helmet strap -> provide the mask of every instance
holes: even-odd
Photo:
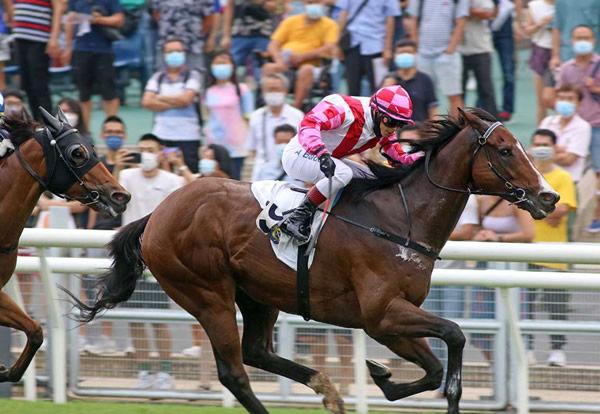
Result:
[[[377,137],[381,137],[382,135],[380,127],[381,119],[381,115],[380,111],[372,107],[371,108],[371,113],[374,124],[373,129]]]

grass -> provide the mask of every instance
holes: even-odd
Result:
[[[43,401],[33,402],[5,399],[0,399],[0,413],[5,414],[241,414],[248,413],[242,408],[235,408],[229,409],[213,406],[153,403],[124,403],[81,401],[72,401],[62,405],[57,405],[51,402]],[[269,412],[273,414],[321,414],[326,413],[324,409],[271,408],[270,408]]]

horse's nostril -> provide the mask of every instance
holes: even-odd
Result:
[[[111,199],[116,202],[120,204],[122,204],[127,203],[130,199],[130,194],[124,192],[118,191],[114,191],[116,192],[111,193]]]
[[[540,200],[545,204],[555,204],[558,200],[559,198],[558,194],[551,192],[541,192],[539,196]]]

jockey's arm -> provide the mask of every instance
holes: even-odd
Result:
[[[384,153],[400,164],[411,164],[423,156],[423,153],[406,153],[398,142],[394,142],[395,138],[394,136],[384,138],[380,141],[380,145]]]
[[[340,127],[345,119],[345,111],[343,107],[324,101],[322,101],[304,117],[300,124],[298,135],[298,139],[301,146],[309,153],[319,157],[328,151],[321,137],[320,131],[325,130],[332,130]]]

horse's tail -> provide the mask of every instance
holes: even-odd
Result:
[[[72,299],[76,308],[80,311],[79,321],[88,322],[93,320],[99,312],[105,309],[111,309],[130,298],[135,289],[137,280],[142,276],[145,266],[141,249],[141,237],[150,218],[150,214],[127,225],[119,230],[108,245],[109,254],[113,259],[110,269],[100,277],[97,286],[98,290],[94,304],[87,305],[79,300],[70,293],[66,292]]]

